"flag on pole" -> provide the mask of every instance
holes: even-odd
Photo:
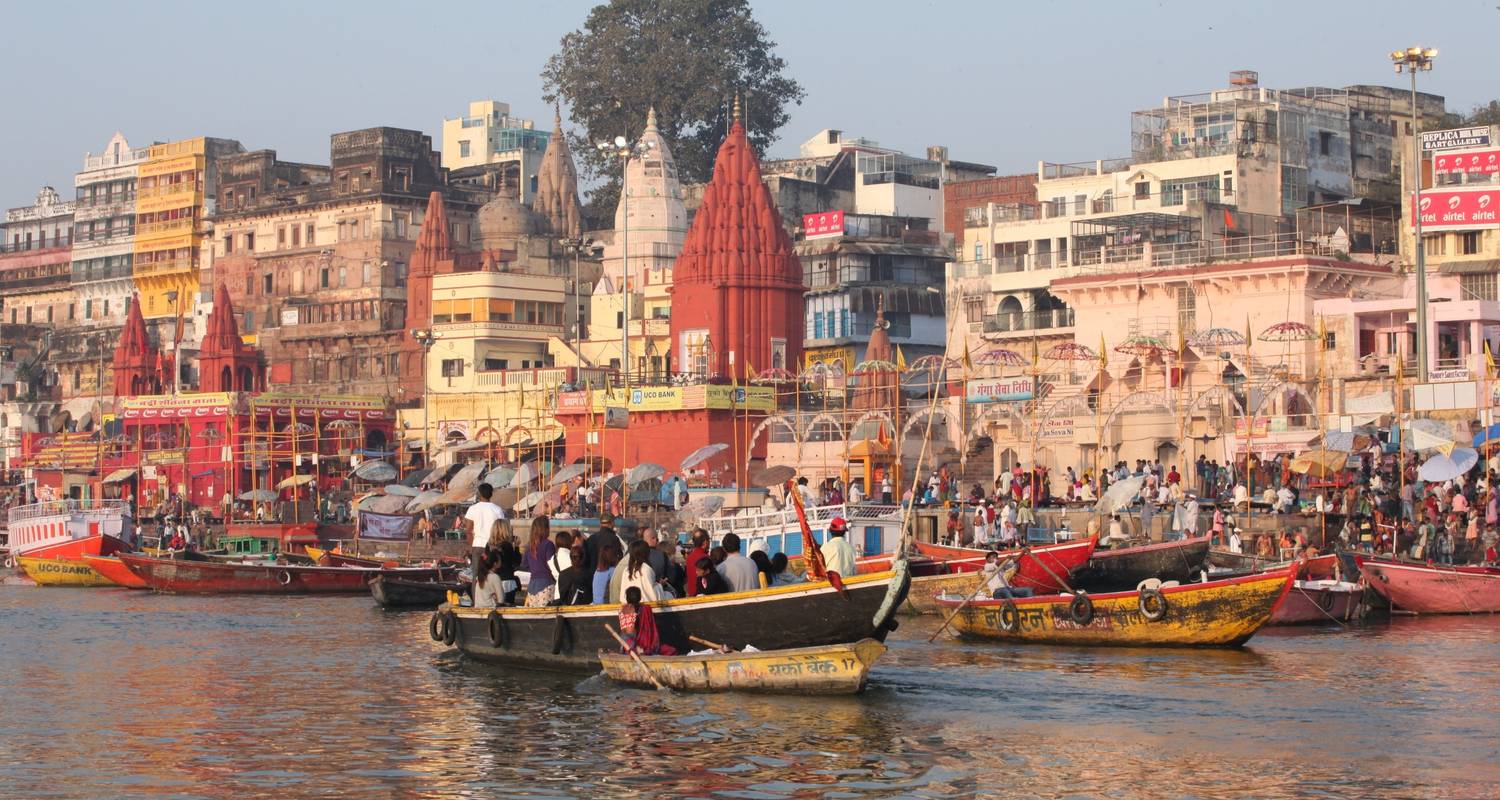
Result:
[[[1487,377],[1491,379],[1495,378],[1496,364],[1488,339],[1484,341],[1484,354],[1487,367]]]
[[[1249,349],[1253,338],[1249,319],[1247,314],[1246,321],[1245,336],[1247,353]]]
[[[1101,331],[1098,353],[1099,366],[1101,370],[1107,368],[1108,364],[1106,344],[1102,333]]]
[[[907,363],[900,345],[897,345],[896,350],[896,365],[899,370],[905,370],[907,367]]]
[[[962,364],[966,371],[973,370],[973,365],[969,345],[967,339],[964,340],[964,349],[962,359]]]

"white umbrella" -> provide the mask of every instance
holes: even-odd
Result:
[[[465,489],[471,494],[477,486],[479,478],[488,466],[482,462],[476,462],[464,466],[449,482],[449,493],[459,489]]]
[[[372,495],[361,502],[360,507],[375,513],[386,514],[399,514],[404,512],[410,498],[396,495]]]
[[[497,489],[508,487],[513,479],[515,474],[515,469],[508,467],[497,467],[485,475],[483,482]]]
[[[277,484],[277,489],[285,489],[305,485],[311,483],[316,479],[314,475],[300,474],[294,475],[284,479]]]
[[[656,478],[663,476],[666,472],[665,468],[657,464],[651,463],[641,463],[630,469],[627,475],[627,482],[631,484],[638,484]]]
[[[404,497],[409,499],[418,496],[420,492],[415,488],[399,484],[390,484],[385,487],[384,491],[386,495]]]
[[[537,477],[538,473],[537,467],[535,462],[525,462],[515,473],[510,485],[513,488],[521,488],[527,485]]]
[[[1436,454],[1423,463],[1419,469],[1419,476],[1425,481],[1437,483],[1452,480],[1468,472],[1478,464],[1478,455],[1475,450],[1468,448],[1454,448],[1449,455]]]
[[[555,486],[585,474],[592,466],[585,463],[576,463],[565,466],[557,471],[552,477],[549,485]]]
[[[251,502],[272,502],[278,499],[279,495],[273,491],[265,489],[256,489],[242,493],[237,497],[241,500]]]
[[[439,492],[429,490],[422,492],[408,502],[405,507],[406,511],[411,512],[419,512],[427,509],[435,505],[442,496]]]
[[[1137,476],[1124,479],[1111,485],[1100,500],[1098,506],[1099,510],[1105,513],[1112,513],[1118,510],[1129,506],[1144,484],[1145,476]]]
[[[515,504],[514,510],[521,511],[529,510],[543,500],[548,495],[548,490],[537,490],[528,494]]]
[[[796,476],[796,470],[788,465],[777,465],[760,470],[750,477],[750,485],[764,488],[782,484]]]
[[[681,519],[695,521],[712,515],[723,507],[725,500],[721,495],[700,495],[692,500],[678,512]]]
[[[384,483],[396,480],[398,473],[397,469],[388,462],[376,459],[363,462],[352,472],[353,477],[373,483]]]
[[[685,471],[702,463],[717,454],[727,449],[730,445],[723,443],[713,443],[699,448],[684,458],[680,464],[681,469]]]

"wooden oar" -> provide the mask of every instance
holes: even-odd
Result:
[[[655,675],[651,668],[644,662],[634,648],[626,643],[620,635],[607,622],[604,627],[626,652],[645,672],[658,691],[667,689]]]
[[[1068,592],[1075,595],[1079,593],[1067,584],[1068,583],[1051,570],[1040,558],[1036,557],[1029,547],[1023,549],[1019,556],[1030,556],[1034,562],[1038,564],[1043,570]]]
[[[725,645],[700,638],[696,636],[689,635],[688,639],[693,642],[709,647],[724,653],[730,652],[731,648]]]
[[[974,588],[967,592],[963,600],[948,616],[940,627],[929,639],[929,643],[933,642],[938,636],[942,634],[956,617],[968,604],[972,600],[979,587],[983,586],[987,577],[982,569],[976,573],[980,580],[975,584]]]

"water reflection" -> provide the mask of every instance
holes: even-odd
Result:
[[[857,698],[668,695],[620,687],[580,674],[505,669],[469,662],[427,640],[424,615],[381,612],[364,599],[174,598],[119,591],[0,588],[0,697],[0,784],[17,797],[125,796],[240,797],[254,795],[614,797],[663,796],[746,798],[818,797],[1133,796],[1243,797],[1497,795],[1493,673],[1500,651],[1493,618],[1403,619],[1344,629],[1270,631],[1239,651],[1087,650],[928,639],[937,620],[907,621],[874,671],[870,692]]]

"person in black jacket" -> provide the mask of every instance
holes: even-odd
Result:
[[[707,595],[725,593],[730,591],[728,584],[715,568],[711,560],[706,558],[698,561],[696,565],[697,574],[694,578],[695,584],[695,595]]]
[[[614,518],[606,514],[601,517],[599,530],[588,537],[585,542],[583,567],[586,573],[592,573],[599,563],[599,552],[602,546],[607,543],[613,543],[624,553],[624,544],[614,530]]]
[[[582,543],[574,543],[570,550],[572,562],[567,568],[563,569],[558,577],[556,597],[553,601],[552,605],[586,605],[592,603],[592,572],[583,569],[584,549]]]

